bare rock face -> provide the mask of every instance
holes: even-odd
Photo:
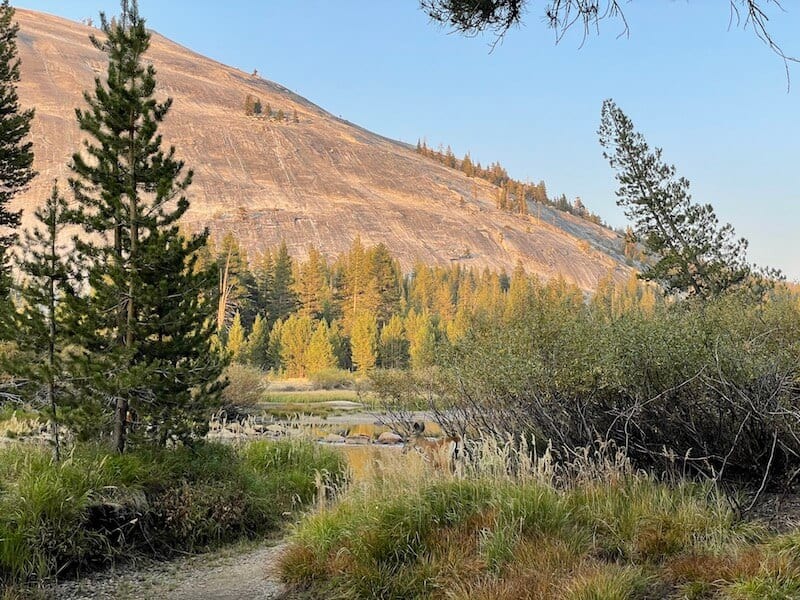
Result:
[[[233,231],[252,256],[285,240],[292,255],[303,258],[311,244],[330,257],[348,249],[357,234],[366,245],[384,242],[407,270],[417,261],[511,271],[520,261],[528,272],[547,278],[560,274],[587,291],[595,288],[598,279],[610,272],[621,278],[628,273],[618,252],[619,242],[616,233],[545,207],[535,216],[512,215],[495,209],[496,188],[484,181],[469,178],[417,154],[409,145],[384,138],[337,118],[280,85],[214,62],[154,33],[149,58],[157,69],[158,97],[175,99],[163,130],[164,138],[195,173],[185,225],[194,229],[208,226],[216,237]],[[19,8],[15,14],[21,27],[18,40],[22,69],[19,91],[22,106],[37,108],[32,133],[39,177],[15,203],[25,210],[24,223],[31,224],[33,209],[47,197],[55,177],[66,186],[70,156],[80,148],[82,137],[73,109],[85,106],[82,91],[93,88],[94,77],[105,77],[106,57],[92,46],[88,37],[100,31],[71,21]],[[247,114],[248,96],[251,108],[257,99],[262,115]],[[287,117],[278,121],[278,111]]]

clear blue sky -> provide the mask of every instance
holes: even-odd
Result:
[[[738,234],[750,239],[750,260],[782,269],[792,280],[800,279],[800,172],[800,65],[790,67],[791,89],[788,93],[784,64],[747,29],[729,25],[728,2],[721,0],[637,0],[625,5],[630,37],[617,38],[622,25],[610,21],[582,45],[578,30],[557,44],[540,17],[544,2],[534,0],[523,27],[511,31],[490,53],[491,36],[468,38],[435,27],[419,9],[417,0],[139,0],[140,10],[154,30],[202,54],[281,83],[333,113],[383,135],[414,143],[423,136],[430,145],[449,144],[459,156],[468,151],[484,164],[498,159],[515,178],[546,181],[549,192],[580,198],[614,227],[626,222],[615,202],[613,173],[603,160],[596,133],[602,100],[612,96],[651,143],[691,181],[695,200],[713,204],[721,220],[733,223]],[[119,12],[115,0],[26,0],[19,5],[75,19]],[[800,2],[784,0],[785,12],[770,10],[772,32],[787,53],[800,57]]]

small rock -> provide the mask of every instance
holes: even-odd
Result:
[[[325,436],[321,441],[325,443],[340,444],[345,443],[346,439],[343,436],[331,433]]]
[[[352,436],[345,439],[345,444],[358,445],[368,445],[370,442],[370,437],[363,434]]]
[[[381,433],[377,439],[376,443],[381,444],[397,444],[402,443],[403,439],[401,436],[396,433],[387,431]]]

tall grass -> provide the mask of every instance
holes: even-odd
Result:
[[[163,449],[142,449],[122,456],[107,454],[104,448],[79,445],[63,463],[53,463],[48,451],[18,444],[0,449],[0,582],[17,583],[78,573],[137,554],[164,556],[180,551],[197,551],[240,538],[253,537],[273,530],[286,520],[286,513],[311,502],[321,481],[340,481],[345,467],[339,455],[305,441],[256,442],[238,448],[208,443],[191,448]]]
[[[472,452],[478,459],[463,467],[459,477],[431,469],[412,454],[374,461],[369,475],[354,483],[338,504],[309,515],[297,527],[281,564],[283,577],[298,593],[327,598],[464,598],[490,599],[547,598],[583,599],[683,598],[793,598],[800,572],[800,543],[796,535],[770,539],[763,528],[738,521],[727,502],[706,485],[688,482],[665,484],[634,470],[620,454],[599,447],[578,454],[568,466],[556,466],[545,451],[540,459],[499,445],[484,444]]]

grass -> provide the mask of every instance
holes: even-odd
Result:
[[[677,598],[800,598],[800,536],[796,533],[776,537],[757,525],[739,521],[728,505],[710,486],[689,482],[666,484],[632,470],[619,456],[587,456],[566,469],[555,468],[547,457],[533,462],[517,455],[515,475],[498,469],[498,464],[510,465],[507,450],[496,447],[477,452],[480,463],[466,467],[462,478],[434,471],[413,456],[387,455],[372,462],[371,472],[352,485],[339,503],[310,514],[297,526],[281,565],[283,577],[301,596],[334,598],[414,598],[481,599],[558,598],[577,600]]]
[[[266,402],[273,403],[300,404],[309,404],[313,403],[345,401],[352,402],[363,402],[365,397],[359,395],[355,390],[306,390],[274,391],[270,388],[265,395]]]
[[[342,481],[345,461],[336,453],[305,441],[270,442],[260,441],[237,447],[208,443],[193,448],[161,449],[142,449],[123,455],[109,455],[104,448],[79,445],[63,463],[55,464],[47,450],[20,444],[0,449],[0,583],[9,585],[34,582],[89,571],[99,566],[141,555],[163,557],[179,552],[198,552],[232,541],[256,537],[280,527],[295,509],[309,504],[325,485]]]

